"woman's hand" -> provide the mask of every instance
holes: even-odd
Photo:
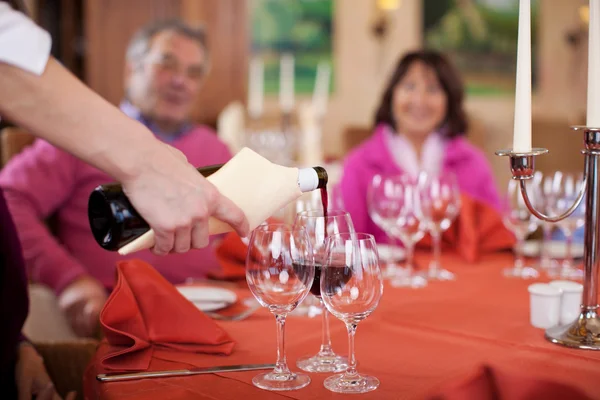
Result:
[[[18,400],[30,400],[34,398],[37,400],[60,400],[61,398],[56,392],[53,384],[48,375],[44,366],[43,360],[31,344],[24,342],[19,345],[18,354],[18,358],[15,370],[15,375],[18,392]],[[76,392],[70,392],[64,400],[75,400]]]
[[[153,250],[156,254],[162,255],[172,252],[183,253],[192,248],[202,248],[207,246],[209,242],[208,221],[210,216],[227,223],[242,236],[247,235],[249,230],[248,222],[243,212],[232,201],[225,197],[190,164],[181,152],[156,140],[158,145],[146,155],[137,172],[129,178],[122,181],[124,190],[131,202],[155,232],[155,244]]]

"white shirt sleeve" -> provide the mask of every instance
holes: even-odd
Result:
[[[50,55],[51,45],[51,39],[50,35],[22,13],[14,10],[6,2],[0,2],[0,62],[10,64],[40,76],[45,68]]]

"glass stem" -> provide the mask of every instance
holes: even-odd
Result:
[[[346,376],[356,376],[357,374],[355,353],[354,344],[355,335],[357,327],[357,324],[347,323],[348,337],[349,348],[348,359],[348,367],[345,373]]]
[[[433,274],[438,271],[440,266],[441,248],[441,232],[434,228],[431,232],[433,243],[433,259],[430,264],[429,269],[430,274]]]
[[[287,365],[285,351],[285,328],[286,314],[277,314],[275,315],[277,326],[277,360],[274,372],[282,374],[290,373],[289,369]]]
[[[574,235],[574,230],[570,229],[569,230],[565,232],[566,240],[566,249],[565,258],[563,264],[563,270],[567,272],[568,272],[570,268],[572,268],[574,263],[573,261],[572,250],[572,246]]]
[[[396,258],[396,254],[392,254],[391,256],[391,260],[387,263],[386,268],[386,275],[390,277],[392,277],[396,274],[397,270]],[[395,237],[394,237],[390,234],[386,232],[387,237],[392,249],[395,247],[396,243],[397,242]]]
[[[517,238],[517,242],[515,246],[515,262],[514,269],[518,271],[522,270],[524,267],[525,263],[523,250],[524,246],[525,239],[523,235],[518,235]]]
[[[325,354],[329,355],[332,354],[331,342],[329,324],[329,313],[323,302],[322,298],[320,296],[319,299],[322,310],[322,342],[321,347],[319,353],[324,355]]]
[[[409,276],[413,274],[414,270],[414,248],[415,244],[412,242],[408,242],[410,243],[405,243],[406,257],[406,271]]]
[[[540,255],[540,263],[543,268],[547,268],[551,266],[551,261],[548,249],[549,243],[551,239],[552,229],[552,225],[547,222],[543,222],[542,227],[543,234],[542,245]]]

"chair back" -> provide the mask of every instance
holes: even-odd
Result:
[[[17,127],[7,127],[0,131],[0,168],[7,164],[10,159],[20,152],[26,147],[31,145],[35,140],[35,136],[34,136],[25,130]]]

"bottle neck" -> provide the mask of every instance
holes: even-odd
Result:
[[[303,192],[307,192],[322,188],[326,186],[328,179],[327,173],[324,168],[320,167],[312,167],[310,168],[302,168],[298,170],[298,183],[299,189]]]

